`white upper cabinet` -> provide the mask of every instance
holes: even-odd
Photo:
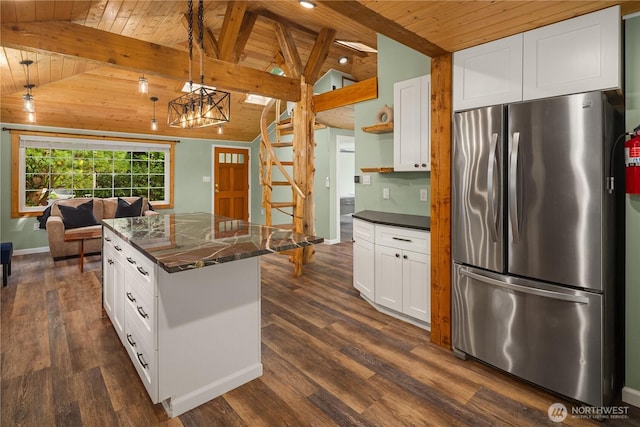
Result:
[[[394,83],[394,171],[430,171],[430,76],[426,75],[404,81]]]
[[[491,105],[522,101],[522,34],[516,35],[453,53],[453,109],[457,111]]]
[[[525,100],[598,90],[621,88],[621,23],[619,5],[524,33],[524,62],[523,95]]]
[[[453,111],[459,111],[474,108],[550,97],[590,91],[616,89],[621,87],[621,29],[620,6],[614,6],[606,9],[456,52],[453,55]]]

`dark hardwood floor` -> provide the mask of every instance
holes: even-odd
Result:
[[[554,425],[546,414],[551,403],[561,402],[571,410],[572,403],[474,361],[460,361],[449,351],[431,344],[427,332],[378,312],[361,299],[351,285],[351,242],[317,246],[315,264],[305,266],[303,277],[292,278],[292,268],[285,256],[269,255],[262,258],[262,342],[263,376],[174,419],[168,419],[160,404],[153,406],[109,320],[101,316],[101,265],[99,256],[86,257],[85,273],[80,273],[76,259],[54,262],[47,253],[14,257],[9,286],[1,290],[1,425],[7,426],[394,426],[502,425],[525,426]],[[631,407],[628,420],[609,420],[606,425],[640,425],[640,410]],[[571,425],[600,425],[594,421],[570,417],[564,423]]]

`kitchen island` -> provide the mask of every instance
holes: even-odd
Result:
[[[174,417],[262,375],[260,316],[260,269],[259,256],[320,243],[324,239],[205,213],[189,213],[103,220],[103,306],[132,361],[153,403],[161,402],[170,417]]]

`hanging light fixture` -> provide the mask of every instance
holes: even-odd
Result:
[[[230,93],[210,88],[204,86],[204,60],[203,56],[204,48],[203,0],[199,0],[198,17],[199,34],[198,41],[200,48],[200,85],[193,90],[192,69],[193,33],[193,0],[188,0],[188,23],[189,78],[189,88],[190,92],[169,102],[168,109],[167,125],[171,127],[186,128],[200,128],[215,125],[219,125],[230,120]]]
[[[151,130],[156,131],[158,130],[158,123],[156,117],[156,103],[158,100],[158,98],[154,96],[149,99],[153,102],[153,116],[151,120]]]
[[[149,85],[148,80],[143,74],[139,79],[138,84],[138,91],[143,94],[147,94]]]
[[[26,66],[26,83],[24,86],[28,91],[22,96],[23,103],[22,110],[28,113],[28,122],[35,122],[35,103],[34,98],[31,91],[36,85],[30,83],[30,79],[29,66],[34,62],[31,60],[22,60],[19,64]]]

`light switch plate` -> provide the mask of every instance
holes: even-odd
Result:
[[[383,188],[383,199],[388,200],[389,198],[389,189],[387,188]]]
[[[420,189],[420,201],[427,201],[428,199],[428,190],[426,189]]]
[[[211,182],[211,177],[209,176],[203,176],[202,178],[202,182],[205,183],[207,183]]]
[[[369,175],[363,175],[362,178],[363,184],[366,185],[371,185],[371,176]]]

